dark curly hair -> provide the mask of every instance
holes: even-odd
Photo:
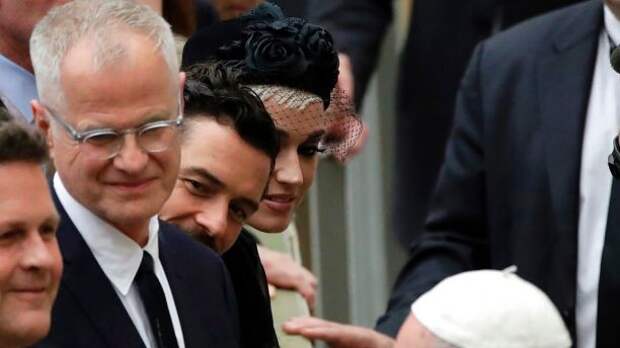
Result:
[[[39,164],[44,164],[48,158],[48,152],[47,147],[43,138],[40,134],[28,128],[17,121],[13,120],[5,109],[0,106],[0,165],[6,163],[20,161],[31,162]]]
[[[222,60],[227,65],[239,70],[239,78],[243,84],[255,84],[278,85],[306,91],[318,96],[323,100],[324,108],[329,106],[331,93],[336,84],[339,71],[339,60],[330,33],[321,27],[308,22],[304,19],[292,17],[285,17],[280,8],[273,4],[265,2],[246,15],[240,18],[212,25],[193,35],[188,41],[184,49],[182,63],[183,67],[213,59]]]
[[[184,90],[184,99],[185,105],[184,112],[185,118],[189,120],[200,117],[210,117],[221,123],[230,125],[239,135],[243,140],[255,148],[267,154],[271,159],[273,165],[279,151],[279,137],[274,123],[259,97],[250,89],[239,84],[239,72],[220,62],[213,61],[192,66],[186,70],[187,78]]]

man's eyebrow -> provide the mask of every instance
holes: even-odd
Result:
[[[9,229],[23,229],[27,227],[27,223],[23,221],[19,220],[8,220],[0,222],[0,228]]]
[[[225,183],[224,183],[218,178],[207,170],[203,168],[199,167],[190,167],[182,171],[186,174],[191,174],[200,176],[203,179],[209,181],[219,187],[224,188],[226,187]]]
[[[0,226],[10,229],[23,229],[28,227],[29,222],[22,220],[17,219],[13,220],[9,218],[8,220],[0,222]],[[60,216],[56,214],[50,215],[43,220],[38,226],[52,226],[55,228],[57,228],[61,221]]]

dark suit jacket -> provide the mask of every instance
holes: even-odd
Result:
[[[144,347],[143,342],[113,287],[57,198],[53,193],[62,222],[58,231],[58,240],[64,261],[64,269],[59,292],[53,309],[50,335],[41,343],[66,348],[115,348]],[[199,244],[171,225],[160,221],[159,240],[160,258],[169,281],[183,331],[186,347],[190,348],[217,347],[225,348],[238,347],[239,334],[235,295],[226,269],[221,259],[209,249]]]
[[[236,299],[239,306],[239,317],[241,332],[241,348],[277,348],[279,345],[275,331],[271,307],[271,303],[266,276],[259,257],[256,238],[243,228],[238,238],[234,244],[222,257],[230,274],[236,295]]]
[[[601,0],[593,0],[534,19],[483,42],[476,49],[461,85],[456,106],[455,123],[428,216],[425,233],[413,244],[411,259],[401,274],[389,305],[388,313],[379,320],[378,328],[393,335],[409,312],[409,306],[418,296],[449,275],[472,269],[491,268],[501,269],[513,264],[518,266],[518,274],[541,288],[555,304],[573,335],[576,292],[579,174],[584,121],[587,110],[598,40],[603,21]]]
[[[395,195],[393,221],[396,234],[403,245],[408,245],[414,237],[421,232],[428,209],[428,205],[445,152],[445,145],[452,126],[457,89],[468,61],[477,43],[491,35],[495,26],[499,29],[504,29],[533,16],[581,0],[413,0],[411,23],[402,54],[399,74],[395,144],[396,160],[394,189]],[[382,38],[387,26],[391,22],[393,1],[387,0],[310,0],[310,16],[327,27],[333,35],[338,49],[349,54],[353,65],[355,84],[356,104],[360,105],[369,77],[374,69]]]

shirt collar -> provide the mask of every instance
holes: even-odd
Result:
[[[155,261],[159,259],[158,240],[159,223],[156,216],[151,218],[149,224],[149,237],[146,245],[143,249],[134,241],[114,227],[94,214],[72,197],[65,187],[57,172],[53,179],[53,186],[63,207],[88,246],[104,273],[116,288],[125,296],[128,292],[142,261],[143,251],[148,251]]]
[[[610,10],[606,4],[604,7],[604,21],[605,29],[615,45],[620,45],[620,21]]]
[[[24,118],[28,123],[32,123],[33,118],[30,104],[31,100],[38,98],[35,78],[33,74],[0,54],[0,86],[0,91],[6,98],[21,114],[20,116]]]

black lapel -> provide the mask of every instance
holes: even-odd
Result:
[[[553,263],[549,288],[550,296],[559,300],[564,317],[571,317],[575,299],[577,260],[577,237],[579,202],[579,179],[583,133],[595,62],[599,36],[603,21],[603,10],[601,1],[591,1],[582,5],[563,21],[559,22],[551,43],[551,51],[539,61],[537,76],[543,131],[546,137],[545,154],[555,226],[553,258]]]
[[[546,158],[555,214],[560,226],[576,230],[577,226],[578,212],[579,177],[584,124],[590,92],[599,35],[602,25],[602,4],[598,1],[592,1],[584,7],[585,11],[574,13],[574,17],[560,25],[554,39],[552,52],[541,60],[538,69],[538,86],[540,94],[541,113],[546,136]]]
[[[57,236],[64,262],[64,268],[61,285],[61,291],[68,291],[79,303],[91,323],[101,335],[107,346],[112,347],[145,347],[143,342],[113,287],[111,283],[103,272],[90,250],[73,223],[60,203],[53,189],[52,194],[62,221]],[[79,321],[79,318],[63,318],[63,320]]]
[[[178,250],[174,243],[174,237],[171,236],[174,228],[170,225],[164,222],[160,221],[159,240],[159,247],[160,259],[164,268],[174,299],[182,329],[186,347],[203,347],[208,342],[215,342],[208,327],[205,327],[203,318],[200,314],[200,310],[205,310],[204,299],[196,296],[193,288],[197,285],[192,283],[192,276],[188,272],[188,265],[195,261],[184,257],[182,250]]]

